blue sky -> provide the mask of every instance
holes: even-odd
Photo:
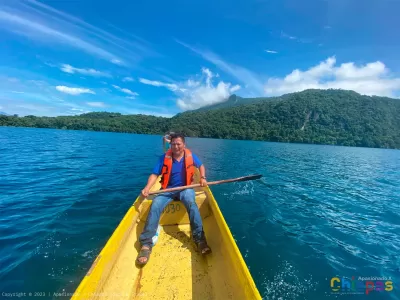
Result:
[[[274,96],[311,88],[333,88],[352,89],[362,94],[398,97],[400,88],[400,34],[399,1],[389,0],[312,0],[166,1],[17,1],[0,0],[0,111],[14,114],[48,116],[80,114],[91,111],[108,111],[126,114],[150,114],[160,116],[172,116],[176,113],[223,101],[234,93],[243,97]]]

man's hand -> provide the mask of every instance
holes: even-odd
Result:
[[[148,179],[147,185],[144,188],[141,193],[142,193],[142,194],[146,199],[149,193],[150,188],[153,186],[156,181],[158,176],[154,174],[151,174]]]
[[[142,191],[142,195],[146,198],[149,194],[149,188],[146,186]]]
[[[207,182],[206,179],[202,178],[200,180],[200,186],[205,187],[203,186],[207,186]]]

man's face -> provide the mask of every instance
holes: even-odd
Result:
[[[185,145],[181,138],[174,138],[171,142],[171,146],[172,152],[176,155],[181,155],[184,151]]]

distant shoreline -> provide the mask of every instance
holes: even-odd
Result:
[[[191,136],[187,136],[187,138],[206,139],[210,139],[231,141],[252,142],[260,142],[273,143],[284,144],[305,145],[328,146],[354,148],[376,149],[389,150],[400,150],[400,148],[395,148],[373,147],[357,146],[353,146],[334,144],[310,143],[299,142],[293,141],[289,141],[281,142],[283,141],[261,140],[241,139],[223,138],[213,137]],[[108,131],[99,131],[87,129],[69,129],[41,127],[12,126],[0,125],[0,128],[13,128],[36,129],[45,129],[67,131],[85,132],[108,133],[128,134],[141,135],[145,135],[158,136],[161,138],[165,133],[140,133],[130,132]]]
[[[232,140],[261,141],[306,144],[331,145],[355,147],[394,149],[400,149],[400,100],[383,97],[372,97],[361,95],[352,91],[336,90],[307,90],[302,92],[289,94],[271,99],[267,98],[260,98],[248,99],[236,97],[223,103],[198,110],[180,113],[171,118],[142,115],[124,115],[120,113],[104,112],[92,112],[74,116],[38,117],[32,115],[23,117],[0,115],[0,126],[47,128],[70,130],[78,130],[143,134],[162,135],[169,131],[180,132],[189,137],[208,138]]]

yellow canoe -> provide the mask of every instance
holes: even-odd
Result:
[[[184,206],[180,201],[173,201],[165,209],[160,219],[161,229],[158,240],[153,249],[148,263],[142,268],[136,266],[135,262],[140,246],[138,238],[144,226],[154,194],[145,199],[140,195],[128,211],[92,265],[76,290],[71,296],[73,300],[82,299],[149,299],[153,300],[164,299],[195,299],[199,300],[214,299],[262,299],[258,290],[209,187],[195,188],[196,194],[196,201],[202,217],[205,234],[212,253],[203,257],[197,250],[192,240],[188,215]],[[158,180],[151,190],[158,190],[160,186]],[[198,182],[198,173],[194,182]]]

